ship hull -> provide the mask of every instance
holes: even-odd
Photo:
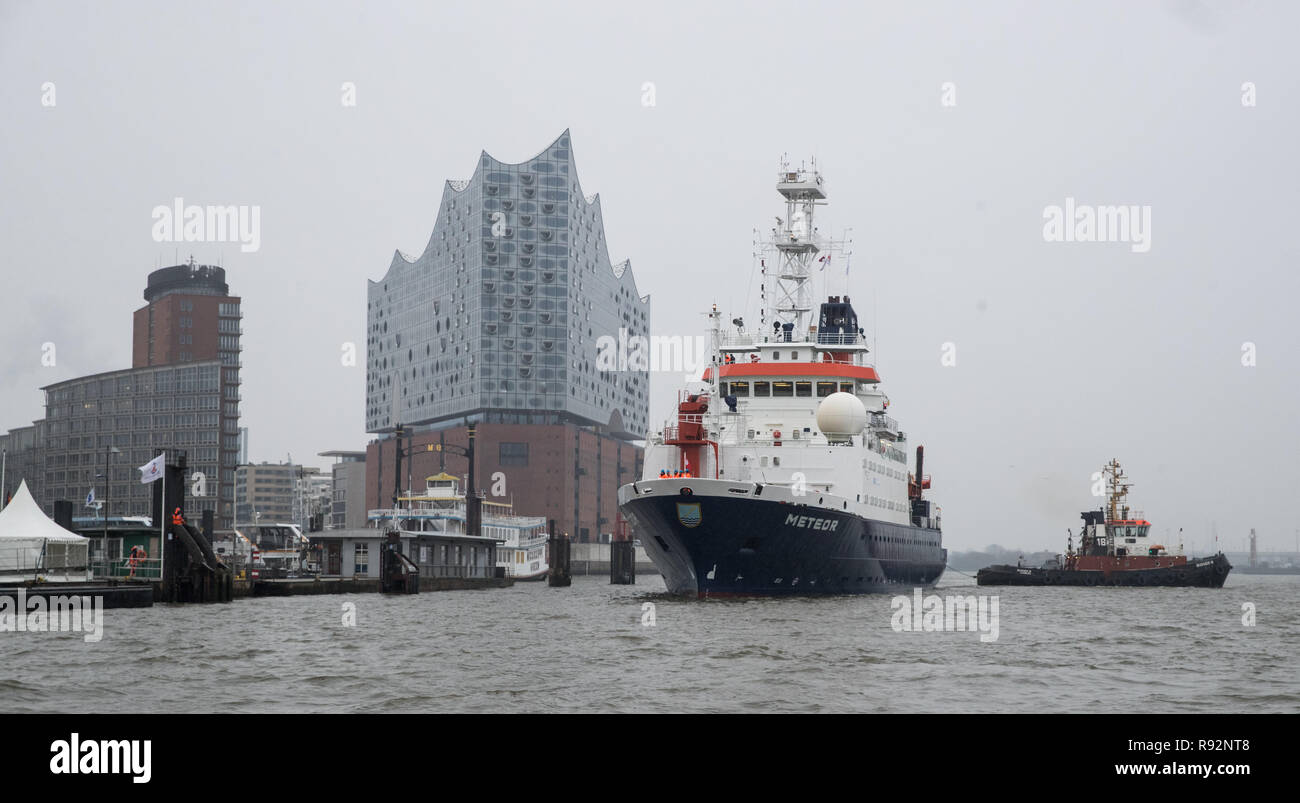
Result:
[[[696,478],[688,481],[693,493],[686,496],[652,481],[638,483],[646,492],[636,492],[631,484],[620,489],[620,510],[631,523],[646,552],[662,574],[670,593],[702,597],[772,595],[815,595],[896,593],[905,588],[932,586],[945,569],[946,557],[939,531],[864,518],[846,510],[832,510],[814,505],[733,495],[736,484]],[[648,492],[653,485],[661,486],[658,493]]]
[[[976,577],[978,585],[1062,586],[1191,587],[1221,588],[1232,566],[1223,554],[1219,553],[1212,558],[1192,559],[1183,564],[1156,568],[1128,569],[1123,568],[1087,570],[1034,568],[1000,565],[980,569]]]
[[[549,571],[548,567],[537,572],[533,572],[525,575],[514,575],[513,578],[516,582],[531,582],[544,580],[548,577]]]

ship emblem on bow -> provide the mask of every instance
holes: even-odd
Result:
[[[702,520],[702,516],[700,503],[677,503],[677,516],[680,523],[684,526],[690,528],[698,526]]]

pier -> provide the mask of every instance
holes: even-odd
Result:
[[[272,597],[329,594],[380,593],[384,590],[382,577],[362,577],[350,578],[334,577],[330,578],[298,578],[257,580],[251,581],[251,587],[245,595],[256,597]],[[515,582],[511,577],[429,577],[421,576],[419,580],[419,591],[472,590],[509,587]]]
[[[30,583],[21,585],[0,587],[0,597],[19,598],[20,594],[28,600],[42,598],[48,604],[60,598],[81,597],[101,597],[103,609],[150,607],[154,601],[155,592],[151,583]]]
[[[612,544],[576,543],[570,545],[570,574],[575,575],[610,575],[612,566],[612,553],[616,546]],[[642,547],[634,545],[632,555],[635,575],[652,577],[660,572],[649,558]]]

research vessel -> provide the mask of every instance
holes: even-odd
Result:
[[[827,187],[816,166],[794,168],[783,162],[775,185],[786,206],[760,253],[761,322],[749,328],[740,316],[725,326],[716,305],[709,312],[710,361],[701,378],[678,391],[675,415],[660,430],[648,433],[642,477],[619,488],[618,505],[673,593],[701,596],[873,593],[934,584],[945,568],[940,509],[924,496],[931,479],[923,473],[923,447],[917,446],[915,469],[909,471],[906,434],[892,416],[850,295],[829,295],[813,308],[814,269],[824,278],[835,244],[822,236],[814,224],[814,212],[827,202]]]

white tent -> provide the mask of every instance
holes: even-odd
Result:
[[[88,556],[88,540],[61,527],[44,514],[31,495],[24,481],[15,492],[12,499],[0,513],[0,580],[84,581],[90,579]]]

